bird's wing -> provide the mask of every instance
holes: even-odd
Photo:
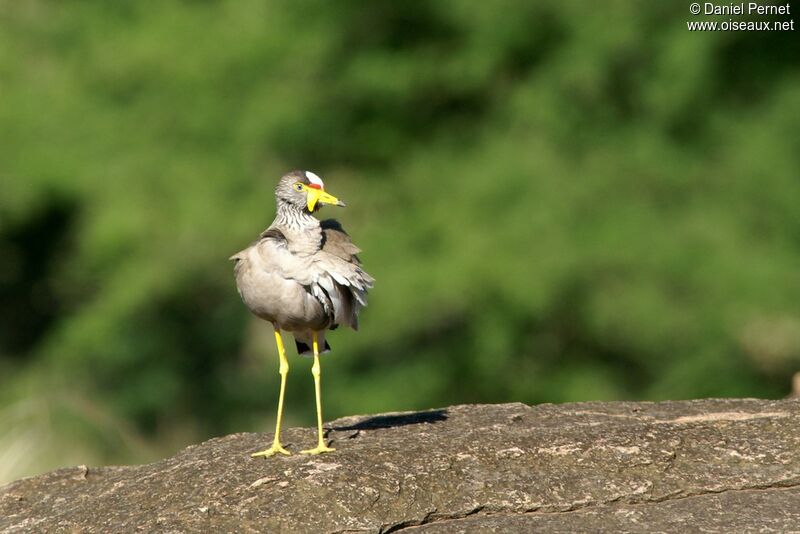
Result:
[[[258,238],[245,248],[230,257],[229,260],[232,260],[238,263],[241,260],[246,259],[249,250],[260,245],[267,244],[274,246],[282,247],[286,247],[286,239],[283,233],[277,228],[270,227],[263,231]]]
[[[291,272],[293,265],[287,265],[288,254],[286,237],[278,228],[270,227],[265,230],[246,248],[238,252],[229,258],[234,261],[234,271],[238,274],[241,269],[252,268],[267,271],[274,274],[278,274],[288,279],[292,277],[286,273],[287,269]]]
[[[354,329],[358,328],[358,313],[361,307],[366,306],[367,290],[373,286],[374,279],[361,268],[361,264],[357,254],[360,250],[336,220],[326,220],[321,222],[323,235],[320,251],[314,256],[317,275],[315,283],[325,295],[322,305],[333,311],[334,324],[346,324]]]
[[[356,255],[362,250],[352,242],[350,237],[344,230],[339,222],[333,219],[328,219],[320,222],[323,234],[322,250],[349,262],[354,262],[360,265],[360,261]]]

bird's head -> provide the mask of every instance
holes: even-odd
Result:
[[[322,179],[312,171],[292,171],[282,177],[276,189],[276,196],[278,200],[289,204],[301,210],[306,210],[310,213],[317,211],[323,205],[346,206],[343,202],[325,191]]]

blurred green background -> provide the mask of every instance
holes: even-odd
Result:
[[[149,461],[216,434],[272,430],[278,387],[277,361],[270,326],[251,317],[237,296],[228,256],[247,245],[273,219],[273,187],[280,175],[295,167],[316,171],[349,208],[322,212],[340,219],[363,250],[362,260],[377,281],[359,333],[339,329],[329,337],[335,351],[322,362],[325,419],[352,414],[437,407],[455,403],[688,398],[710,396],[784,397],[800,359],[800,41],[796,32],[688,32],[688,2],[441,1],[427,2],[287,1],[0,1],[0,482],[64,465]],[[287,397],[288,425],[314,424],[311,364],[292,352]]]

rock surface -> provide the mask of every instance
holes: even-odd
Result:
[[[329,438],[337,451],[328,455],[251,458],[248,454],[272,442],[268,434],[236,434],[192,446],[165,460],[142,466],[63,469],[0,487],[0,532],[271,532],[396,532],[404,530],[431,533],[470,532],[766,532],[800,532],[800,401],[702,400],[658,403],[592,403],[528,406],[522,404],[457,406],[433,411],[340,419],[329,424]],[[283,441],[293,452],[314,443],[314,429],[289,429]]]

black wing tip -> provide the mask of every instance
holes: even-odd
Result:
[[[297,351],[299,355],[313,355],[313,351],[309,345],[303,342],[295,340]],[[324,347],[322,351],[323,353],[331,351],[331,347],[327,340],[325,340]]]

